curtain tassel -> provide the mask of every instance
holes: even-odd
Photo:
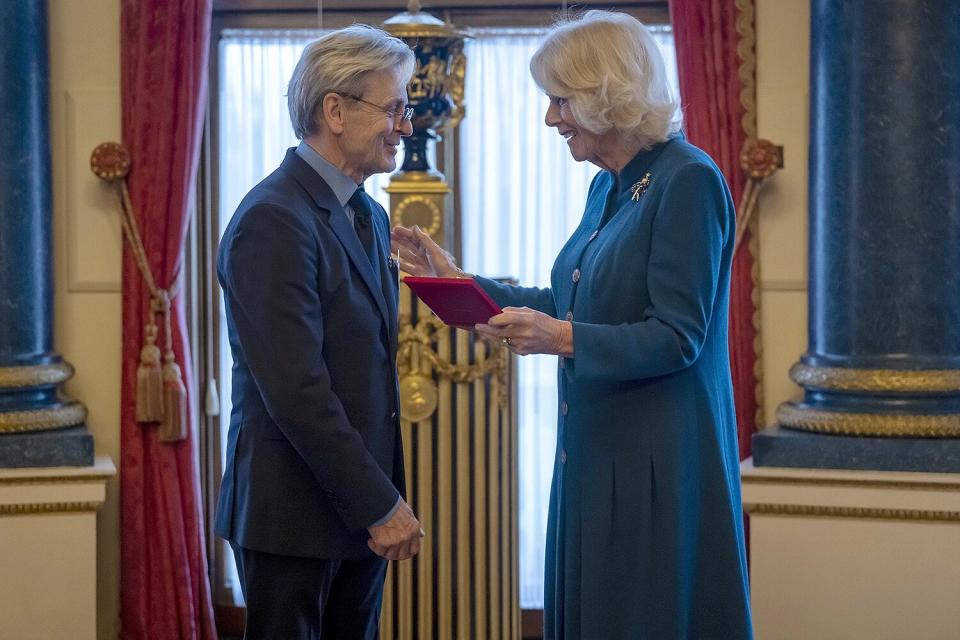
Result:
[[[186,390],[182,380],[181,370],[175,360],[172,352],[167,352],[164,358],[165,362],[163,368],[163,403],[164,413],[158,433],[158,439],[162,442],[178,442],[186,439],[187,435]]]
[[[172,345],[171,316],[171,297],[168,291],[159,289],[153,299],[154,308],[162,314],[165,332],[165,347],[163,357],[163,389],[164,415],[158,433],[158,441],[170,443],[187,439],[187,424],[186,391],[182,378],[181,370],[176,360]]]
[[[164,389],[163,374],[161,368],[161,350],[156,346],[157,328],[155,324],[151,323],[145,328],[145,343],[141,350],[140,357],[140,363],[137,370],[137,386],[135,415],[137,422],[158,422],[163,419],[164,409],[163,393]]]

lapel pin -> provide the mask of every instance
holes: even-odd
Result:
[[[638,201],[648,188],[650,183],[651,174],[648,170],[642,178],[642,179],[635,183],[630,188],[631,196],[631,200]]]

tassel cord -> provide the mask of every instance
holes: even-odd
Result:
[[[760,179],[749,177],[740,200],[736,225],[735,241],[733,252],[735,255],[749,226],[752,217],[755,213],[760,187],[764,181],[764,177]]]
[[[121,219],[124,235],[133,253],[140,272],[150,292],[151,298],[151,314],[163,314],[165,335],[165,360],[168,352],[172,353],[172,337],[170,315],[171,302],[179,293],[181,282],[179,271],[169,291],[158,287],[151,271],[136,220],[133,214],[133,209],[125,179],[113,183],[118,186],[121,208]],[[148,324],[153,324],[152,319]]]
[[[142,417],[149,421],[162,420],[161,440],[171,442],[186,438],[183,410],[185,406],[185,391],[182,381],[182,375],[173,349],[171,312],[172,300],[178,295],[182,282],[179,270],[170,288],[164,289],[158,287],[152,273],[135,216],[125,178],[113,183],[117,189],[120,202],[122,230],[151,296],[146,329],[147,336],[156,336],[156,315],[161,314],[164,336],[162,358],[164,397],[170,399],[164,401],[159,415],[147,409]],[[150,404],[144,399],[144,408]],[[152,345],[153,341],[148,338],[147,342]]]
[[[136,260],[137,265],[153,299],[159,301],[165,298],[167,308],[171,302],[179,293],[181,281],[179,271],[169,290],[161,294],[162,290],[157,286],[152,274],[136,220],[133,214],[133,209],[125,179],[114,182],[119,191],[122,216],[121,220],[124,233]],[[157,307],[165,303],[157,301]]]

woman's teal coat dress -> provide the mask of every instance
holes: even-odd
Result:
[[[477,280],[501,306],[526,306],[573,322],[574,357],[560,359],[558,437],[549,513],[545,585],[545,638],[570,640],[669,639],[738,640],[752,637],[741,505],[737,439],[727,341],[728,294],[736,214],[722,174],[708,156],[679,136],[636,155],[618,176],[604,170],[592,182],[582,222],[556,258],[549,289],[512,287],[481,278]],[[608,193],[615,198],[604,221]]]

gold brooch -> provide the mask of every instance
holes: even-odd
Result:
[[[638,201],[648,188],[650,183],[651,174],[648,170],[639,182],[637,182],[630,187],[631,195],[631,200]]]

